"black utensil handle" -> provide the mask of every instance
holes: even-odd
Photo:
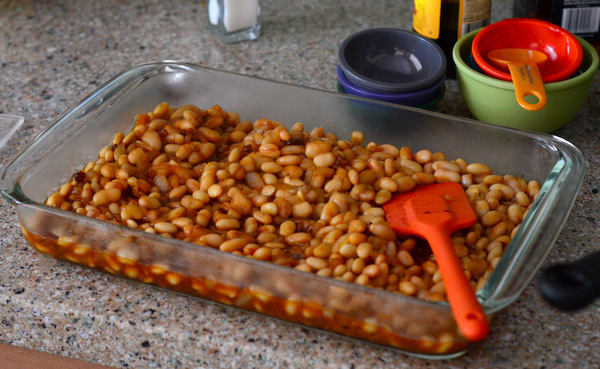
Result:
[[[572,263],[558,264],[552,266],[542,271],[539,280],[539,287],[542,294],[547,303],[554,307],[564,311],[574,311],[579,310],[585,307],[600,296],[600,252],[595,252]]]

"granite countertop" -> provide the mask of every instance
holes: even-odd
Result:
[[[119,368],[267,368],[290,367],[321,368],[460,368],[504,367],[553,368],[599,367],[600,306],[597,302],[581,312],[567,314],[550,309],[541,298],[534,279],[516,302],[495,316],[490,337],[459,358],[443,361],[430,361],[307,329],[132,282],[41,256],[30,248],[22,234],[13,206],[0,200],[0,342]],[[336,89],[337,46],[349,34],[369,27],[389,26],[411,29],[412,0],[361,0],[341,2],[330,0],[262,0],[262,35],[257,41],[225,45],[208,32],[207,2],[198,0],[22,1],[4,0],[0,2],[0,113],[24,116],[26,121],[4,150],[0,165],[6,164],[8,156],[27,147],[35,137],[75,104],[121,70],[142,62],[173,59],[229,71],[331,91]],[[575,259],[598,249],[600,242],[600,160],[600,84],[597,78],[585,107],[573,121],[555,134],[575,143],[587,159],[587,174],[571,215],[544,265]],[[462,100],[455,81],[448,81],[446,93],[436,111],[471,118]],[[512,0],[493,1],[493,21],[512,16]]]

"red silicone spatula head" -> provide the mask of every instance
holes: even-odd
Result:
[[[469,227],[476,222],[476,216],[467,197],[461,185],[456,183],[441,183],[432,185],[418,186],[415,190],[394,196],[391,201],[384,205],[387,220],[396,232],[400,234],[420,236],[424,237],[429,230],[431,224],[443,224],[448,233]]]
[[[384,207],[386,218],[391,228],[400,234],[417,236],[427,239],[438,263],[446,289],[446,293],[458,326],[464,336],[468,339],[474,341],[482,340],[489,332],[489,326],[485,315],[465,274],[461,264],[456,255],[451,238],[452,232],[471,226],[476,222],[476,216],[466,195],[461,185],[456,183],[444,183],[416,187],[415,190],[394,196]]]

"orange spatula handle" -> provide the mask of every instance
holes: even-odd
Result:
[[[426,235],[428,241],[437,260],[444,283],[449,302],[459,329],[464,336],[469,340],[474,341],[478,341],[482,340],[489,334],[490,328],[486,317],[465,274],[461,264],[455,252],[450,236],[450,232],[435,226],[432,226]]]
[[[529,111],[536,111],[541,109],[547,104],[547,99],[544,86],[541,75],[537,67],[520,63],[511,63],[508,65],[512,77],[515,90],[516,99],[519,105]],[[524,98],[529,95],[535,96],[538,99],[537,102],[529,102]]]

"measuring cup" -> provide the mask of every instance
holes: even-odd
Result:
[[[529,111],[536,111],[542,109],[545,105],[547,101],[545,93],[544,86],[539,69],[543,67],[548,58],[544,53],[534,50],[511,48],[491,50],[487,55],[489,62],[497,68],[510,71],[515,90],[516,98],[520,106]],[[538,101],[534,103],[530,103],[524,99],[529,95],[535,96]]]

